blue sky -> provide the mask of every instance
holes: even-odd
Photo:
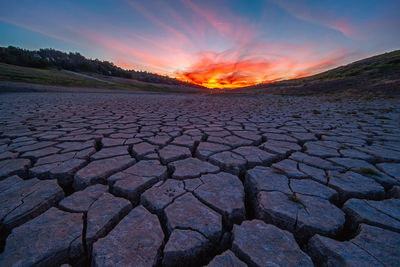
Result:
[[[165,74],[205,85],[213,84],[244,85],[310,75],[354,60],[400,48],[400,1],[396,0],[350,0],[323,1],[303,0],[202,1],[184,0],[155,1],[113,0],[81,1],[49,1],[41,0],[31,1],[23,0],[15,1],[3,0],[0,12],[0,46],[12,45],[29,49],[53,48],[65,51],[76,51],[88,57],[109,60],[122,67],[149,71]]]

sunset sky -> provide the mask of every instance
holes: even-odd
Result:
[[[236,87],[310,75],[372,55],[400,49],[400,0],[275,0],[228,1],[208,0],[162,0],[158,1],[118,0],[69,1],[41,0],[2,0],[0,12],[0,46],[12,45],[28,49],[53,48],[64,51],[78,52],[87,57],[108,60],[125,69],[145,70],[177,78],[209,87]]]

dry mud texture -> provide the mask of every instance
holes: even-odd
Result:
[[[209,96],[84,93],[12,93],[0,95],[0,266],[58,266],[64,264],[75,266],[335,266],[398,266],[400,259],[400,102],[388,99],[334,99],[327,97],[251,96]]]

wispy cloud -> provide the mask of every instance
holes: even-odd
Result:
[[[277,0],[276,0],[270,0],[283,9],[291,15],[301,20],[302,20],[322,25],[339,32],[346,36],[346,37],[354,39],[361,38],[360,33],[356,28],[350,17],[346,16],[342,14],[336,14],[331,11],[326,7],[322,10],[316,5],[312,5],[308,4],[304,1]]]
[[[109,60],[124,68],[145,70],[168,75],[190,82],[216,88],[248,86],[258,83],[307,76],[376,52],[389,42],[394,46],[400,42],[400,38],[394,34],[400,22],[394,11],[388,15],[388,19],[381,19],[385,14],[368,8],[368,14],[346,11],[351,4],[353,11],[359,6],[342,0],[332,1],[301,0],[297,1],[283,0],[265,0],[261,2],[263,7],[259,17],[254,16],[258,10],[250,10],[248,14],[240,9],[252,6],[239,0],[227,1],[201,1],[187,0],[153,1],[149,3],[144,1],[126,0],[109,5],[102,6],[70,0],[61,9],[57,3],[50,1],[45,5],[20,5],[10,0],[6,7],[8,11],[0,14],[0,21],[29,30],[47,38],[52,38],[69,44],[73,49]],[[384,7],[389,11],[400,5],[393,0],[388,0],[393,8]],[[375,13],[375,18],[362,23],[364,17],[368,17]],[[368,36],[368,42],[363,41]]]
[[[24,23],[1,17],[0,16],[0,21],[2,21],[9,24],[34,32],[38,33],[44,36],[69,43],[76,44],[81,44],[75,40],[68,38],[67,39],[64,35],[54,34],[47,31],[42,30],[35,26]]]
[[[193,43],[191,39],[190,39],[183,33],[166,23],[162,21],[155,16],[145,8],[141,6],[138,2],[125,0],[127,3],[139,12],[146,17],[153,23],[160,26],[170,34],[175,37],[178,38],[179,41],[184,42],[189,45],[193,45]]]

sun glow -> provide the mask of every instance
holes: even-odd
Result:
[[[268,60],[264,58],[251,58],[240,60],[233,56],[224,54],[222,56],[215,53],[210,52],[200,56],[197,61],[185,70],[176,72],[175,78],[182,81],[191,83],[213,89],[222,89],[227,88],[232,89],[250,86],[262,83],[267,83],[290,79],[305,77],[316,73],[321,70],[321,67],[325,67],[333,64],[341,59],[343,52],[331,55],[325,61],[308,59],[307,61],[295,58],[281,57],[272,57]]]

